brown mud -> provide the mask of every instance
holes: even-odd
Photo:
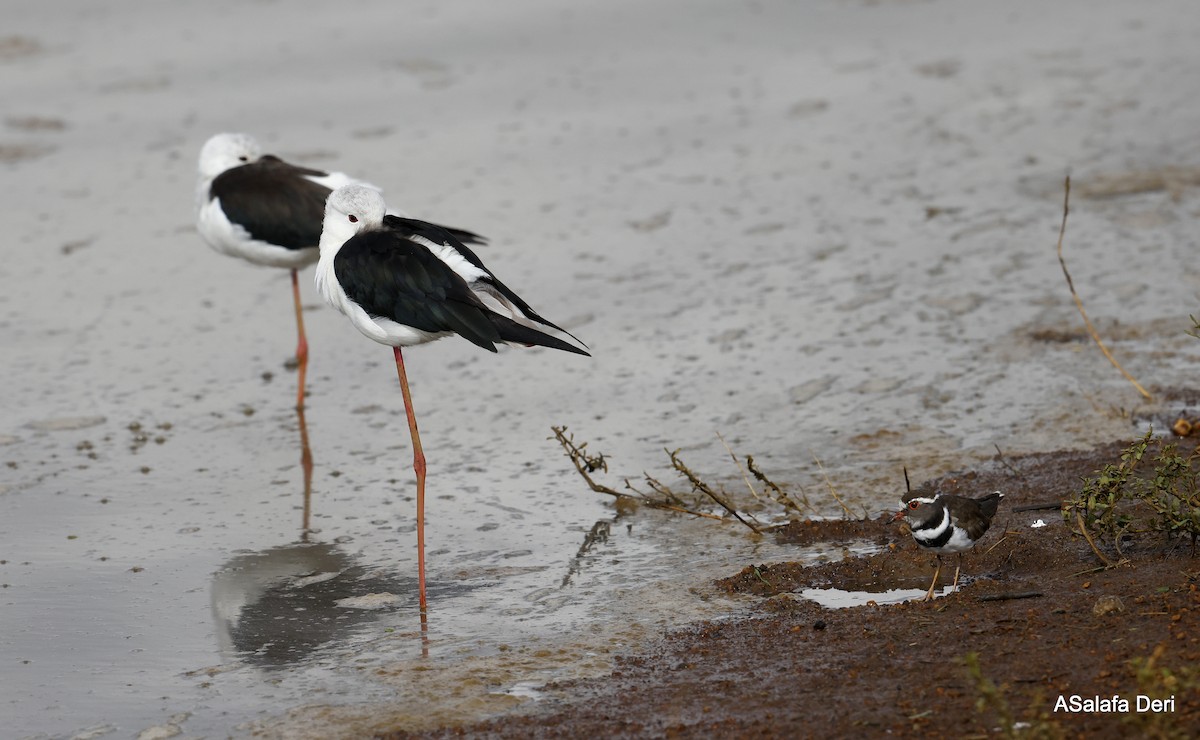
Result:
[[[1016,732],[1028,737],[1196,736],[1200,726],[1200,591],[1200,561],[1189,539],[1142,535],[1123,544],[1129,563],[1106,570],[1090,547],[1055,508],[1017,511],[1018,507],[1058,502],[1078,491],[1081,478],[1118,459],[1124,445],[1115,443],[1089,451],[1049,453],[1002,460],[989,468],[922,484],[920,488],[970,495],[1001,489],[1006,495],[992,529],[964,559],[961,589],[928,601],[829,609],[796,595],[803,588],[839,588],[854,592],[928,587],[935,562],[897,525],[881,520],[791,523],[775,532],[781,540],[800,543],[876,540],[884,545],[877,554],[808,567],[790,562],[751,565],[717,583],[724,591],[761,598],[753,618],[704,623],[667,635],[646,652],[620,657],[609,677],[547,685],[544,698],[513,713],[476,724],[421,733],[394,732],[383,737],[714,737],[833,737],[878,736],[966,737]],[[1174,712],[1072,713],[1054,710],[1059,697],[1125,698],[1133,709],[1137,696],[1174,697]],[[940,584],[949,587],[956,561],[947,556]],[[973,676],[966,664],[976,654],[978,670]],[[1112,558],[1111,543],[1097,543]]]

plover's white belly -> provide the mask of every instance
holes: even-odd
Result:
[[[913,529],[913,537],[920,545],[939,552],[960,552],[971,549],[974,543],[968,536],[966,530],[953,525],[948,510],[943,508],[941,518],[936,526],[918,530]],[[939,545],[935,543],[943,542]]]

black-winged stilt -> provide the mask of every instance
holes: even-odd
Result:
[[[317,260],[326,199],[332,190],[343,185],[356,184],[374,188],[343,173],[324,171],[292,165],[272,155],[264,155],[257,141],[249,135],[241,133],[222,133],[211,137],[200,150],[197,195],[197,228],[204,240],[217,251],[261,265],[290,269],[298,334],[296,357],[298,368],[297,408],[303,407],[308,350],[303,322],[297,271]],[[484,239],[468,231],[450,229],[462,242],[481,243]]]
[[[424,497],[426,469],[401,349],[456,334],[493,353],[497,343],[538,345],[589,356],[587,352],[538,328],[557,330],[576,338],[542,317],[491,273],[476,255],[449,231],[427,222],[387,215],[384,199],[378,190],[354,184],[335,189],[327,201],[315,279],[319,291],[329,304],[347,316],[358,330],[379,343],[392,346],[412,441],[417,482],[417,512],[419,604],[423,615],[426,608],[424,540]]]

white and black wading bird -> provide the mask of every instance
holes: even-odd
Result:
[[[905,519],[910,527],[914,538],[918,545],[936,552],[938,562],[933,581],[923,600],[932,599],[940,574],[942,553],[959,553],[959,559],[952,588],[957,588],[962,553],[974,547],[976,543],[988,530],[1003,495],[998,491],[978,499],[939,493],[933,496],[923,496],[908,490],[901,500],[902,509],[892,520]]]
[[[298,376],[297,408],[303,408],[308,348],[303,322],[297,271],[317,261],[326,199],[334,188],[351,184],[375,187],[339,172],[329,172],[292,165],[272,155],[263,154],[257,141],[249,135],[241,133],[221,133],[210,138],[201,149],[198,165],[197,208],[197,228],[204,240],[218,252],[241,258],[258,265],[290,269],[298,335],[296,354]],[[460,241],[482,244],[482,238],[470,232],[450,229]]]
[[[411,436],[417,482],[417,514],[419,602],[423,614],[426,608],[424,537],[424,498],[426,466],[400,348],[421,344],[456,334],[493,353],[498,343],[542,346],[588,356],[588,352],[546,332],[551,329],[578,339],[541,316],[499,280],[457,236],[437,225],[387,214],[384,199],[377,189],[351,184],[334,190],[326,203],[315,282],[321,295],[362,333],[381,344],[392,346]]]

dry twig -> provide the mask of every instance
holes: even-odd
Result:
[[[551,427],[555,437],[583,479],[594,492],[607,494],[619,499],[629,500],[653,508],[672,511],[722,521],[722,517],[689,508],[668,488],[647,475],[646,480],[653,490],[664,496],[664,500],[656,500],[647,496],[635,488],[625,479],[626,488],[633,490],[633,494],[621,492],[598,483],[589,474],[597,469],[608,470],[603,455],[590,456],[585,453],[586,443],[576,446],[573,440],[573,435],[568,435],[566,427]]]
[[[1145,399],[1151,399],[1151,394],[1144,389],[1139,382],[1122,367],[1112,355],[1100,338],[1096,330],[1085,311],[1082,302],[1075,289],[1063,256],[1063,241],[1069,209],[1070,183],[1070,177],[1066,176],[1064,187],[1064,198],[1063,213],[1057,245],[1057,255],[1073,299],[1091,337],[1107,358],[1138,391]]]
[[[995,601],[1016,600],[1040,597],[1044,595],[1042,592],[1034,591],[1028,591],[1024,592],[1018,592],[982,595],[977,598],[977,601],[985,602],[988,601]]]
[[[1054,501],[1052,502],[1035,503],[1012,507],[1014,508],[1010,509],[1015,513],[1043,510],[1062,510],[1062,501]]]
[[[674,468],[690,482],[695,490],[702,492],[731,514],[736,519],[757,534],[761,534],[760,529],[740,515],[736,510],[689,469],[678,456],[678,450],[672,451],[665,450],[669,456]]]
[[[1099,550],[1090,534],[1088,532],[1081,513],[1076,509],[1077,522],[1079,526],[1080,530],[1090,547],[1097,556],[1104,564],[1106,568],[1110,568],[1116,565],[1110,560]]]
[[[1008,469],[1013,475],[1023,479],[1024,475],[1009,463],[1005,457],[1000,447],[994,443],[994,446],[997,452],[997,456],[1002,465]]]
[[[827,474],[826,474],[820,461],[814,453],[813,458],[816,463],[821,474],[832,496],[842,509],[847,519],[854,519],[853,515],[837,492]]]
[[[681,494],[644,471],[641,479],[650,492],[642,491],[627,478],[622,479],[626,493],[600,483],[591,476],[596,470],[608,472],[607,462],[603,454],[590,455],[587,451],[587,442],[576,444],[573,436],[567,432],[567,427],[551,426],[554,437],[586,483],[592,491],[653,508],[681,513],[722,521],[732,517],[756,534],[762,534],[761,523],[751,512],[742,513],[731,503],[730,494],[719,486],[714,488],[689,469],[679,456],[679,451],[665,450],[675,471],[690,483],[692,492]],[[746,456],[745,467],[719,433],[719,438],[737,467],[752,496],[761,503],[770,503],[773,496],[775,503],[784,509],[800,513],[801,506],[756,467],[752,456]],[[694,494],[701,494],[721,507],[729,516],[724,516],[700,510],[704,500]],[[847,517],[852,518],[851,512],[838,494],[829,478],[825,476],[826,484]],[[747,474],[747,470],[766,487],[762,493],[756,489]],[[809,509],[814,510],[805,495],[802,503]]]
[[[800,512],[802,507],[797,503],[784,491],[755,466],[753,456],[749,454],[746,459],[746,465],[752,475],[774,493],[774,500],[785,508]],[[803,495],[803,504],[811,511],[816,512],[807,499],[807,495]]]
[[[619,498],[624,497],[635,498],[628,494],[622,493],[601,484],[596,483],[589,473],[599,469],[608,470],[602,454],[591,458],[584,451],[588,443],[576,447],[573,441],[573,435],[568,436],[566,427],[555,427],[551,426],[557,440],[564,449],[567,455],[585,481],[594,492],[603,493]]]
[[[716,435],[723,445],[741,474],[743,479],[753,498],[761,503],[762,499],[759,494],[750,481],[740,461],[726,442],[720,432],[716,432]]]

